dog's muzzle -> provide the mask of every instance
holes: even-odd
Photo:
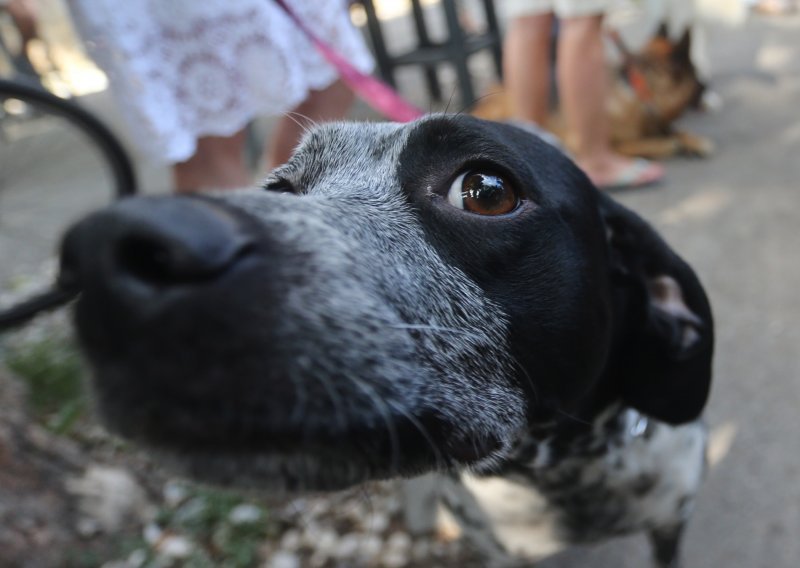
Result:
[[[455,427],[434,390],[441,383],[419,352],[418,336],[359,270],[368,271],[335,246],[345,239],[307,212],[282,225],[277,211],[274,224],[216,199],[192,197],[156,197],[125,200],[80,222],[63,241],[61,277],[62,285],[82,290],[76,309],[77,333],[94,372],[94,385],[101,416],[114,432],[156,448],[181,453],[195,463],[201,458],[227,456],[225,470],[238,460],[261,456],[261,475],[280,477],[287,486],[335,487],[367,479],[480,460],[499,449],[494,436]],[[318,232],[306,240],[288,234],[290,224],[307,222],[313,225],[299,231]],[[210,466],[190,466],[212,481],[221,480]]]
[[[252,358],[243,351],[250,326],[243,313],[247,308],[239,299],[251,291],[267,271],[264,239],[257,243],[253,222],[244,215],[203,198],[148,198],[127,200],[95,214],[73,227],[63,240],[60,285],[82,291],[76,310],[77,332],[94,368],[101,411],[111,426],[126,435],[158,445],[193,443],[212,446],[229,442],[228,422],[256,421],[246,413],[275,415],[274,410],[241,403],[257,399],[250,378],[255,369],[237,368],[245,361],[252,366]],[[269,305],[252,305],[263,325],[278,317]],[[263,279],[262,293],[269,296],[269,279]],[[248,442],[236,436],[232,444]],[[259,344],[259,353],[269,349]],[[231,420],[238,412],[244,418]],[[234,373],[224,373],[227,365]]]

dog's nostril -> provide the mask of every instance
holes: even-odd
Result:
[[[115,295],[136,294],[142,291],[142,284],[155,288],[203,283],[220,277],[257,251],[257,243],[243,214],[207,199],[179,197],[150,197],[123,200],[109,208],[94,214],[70,229],[62,243],[60,284],[67,287],[101,287],[114,283],[111,289]]]
[[[168,236],[156,235],[130,235],[120,239],[114,250],[114,260],[118,269],[137,280],[151,285],[162,286],[193,283],[213,278],[222,273],[252,251],[254,247],[252,243],[244,239],[232,239],[223,246],[209,246],[201,240],[170,240]]]
[[[154,284],[169,284],[181,280],[202,275],[202,271],[198,270],[199,266],[190,271],[185,258],[182,263],[178,251],[171,250],[168,245],[153,238],[131,236],[124,238],[118,243],[115,253],[116,264],[137,279]]]

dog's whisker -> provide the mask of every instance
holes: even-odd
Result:
[[[302,122],[293,116],[296,113],[289,111],[285,113],[284,112],[284,116],[293,122],[299,127],[300,127],[301,131],[305,134],[309,131],[308,125]]]
[[[337,425],[342,432],[346,431],[347,425],[347,415],[343,401],[341,397],[327,378],[327,377],[320,375],[312,374],[309,375],[317,378],[319,383],[325,391],[329,398],[333,406]]]
[[[349,376],[351,383],[361,390],[375,405],[384,421],[386,425],[390,440],[391,458],[391,466],[396,472],[399,468],[400,464],[400,448],[399,437],[393,420],[389,411],[389,405],[378,396],[373,387],[353,376]]]
[[[374,515],[381,510],[376,504],[372,492],[373,486],[370,484],[365,484],[359,491],[360,496],[361,496],[364,503],[366,503],[366,508],[369,513],[374,520]]]
[[[309,127],[314,126],[317,124],[315,120],[307,115],[296,111],[287,111],[287,115],[293,118],[298,117],[304,120]]]
[[[455,85],[454,85],[451,91],[450,98],[449,96],[448,102],[443,112],[443,114],[447,114],[451,105],[457,89]]]
[[[593,424],[590,422],[585,420],[571,414],[559,408],[557,411],[558,414],[576,423],[584,425],[590,426]]]
[[[392,467],[399,467],[399,455],[400,449],[399,440],[394,423],[391,419],[391,415],[385,410],[392,409],[411,423],[422,435],[428,443],[435,457],[437,463],[446,463],[440,450],[437,446],[425,427],[414,417],[405,410],[382,400],[375,393],[374,389],[362,381],[358,381],[355,377],[351,377],[351,379],[357,387],[361,388],[375,402],[386,422],[389,430],[392,447]]]
[[[317,125],[316,121],[310,117],[296,111],[287,111],[284,115],[291,120],[298,126],[301,128],[304,134],[308,133],[312,128]]]
[[[426,428],[418,419],[403,409],[401,408],[394,408],[398,412],[406,419],[417,429],[427,442],[434,456],[435,465],[435,469],[443,470],[447,468],[447,460],[445,460],[444,455],[440,448],[437,445],[435,441]]]
[[[303,415],[307,404],[307,391],[303,381],[298,381],[295,377],[290,374],[288,378],[293,388],[295,397],[295,402],[294,407],[290,415],[289,420],[293,423],[299,422]]]
[[[471,110],[475,108],[477,104],[491,97],[495,97],[502,96],[503,92],[501,88],[501,90],[495,90],[487,92],[482,95],[473,98],[472,102],[468,104],[464,104],[461,109],[457,112],[455,116],[459,116],[469,114]],[[476,116],[481,117],[480,112]]]
[[[360,485],[357,489],[357,493],[361,500],[367,504],[367,509],[374,511],[375,509],[374,501],[371,493],[372,485],[368,483]]]
[[[431,331],[452,333],[466,335],[472,334],[472,332],[468,330],[425,324],[392,324],[390,327],[397,329],[403,329],[417,331]]]
[[[532,378],[529,374],[525,368],[517,358],[518,357],[512,357],[513,364],[516,366],[519,371],[521,371],[526,380],[527,383],[530,388],[530,392],[532,399],[533,397],[534,402],[538,401],[538,393],[536,385]]]
[[[455,113],[455,116],[459,116],[466,113],[474,106],[479,102],[498,93],[491,92],[480,96],[474,97],[472,101],[468,103],[463,104],[460,110]]]

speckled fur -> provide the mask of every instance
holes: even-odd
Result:
[[[532,485],[546,500],[562,539],[567,542],[594,542],[613,536],[645,530],[654,531],[681,526],[689,520],[705,472],[706,427],[701,421],[674,427],[646,417],[632,409],[614,405],[598,416],[592,424],[578,432],[560,434],[556,431],[541,441],[531,439],[523,441],[519,448],[517,457],[509,461],[504,473],[510,479],[525,485]]]

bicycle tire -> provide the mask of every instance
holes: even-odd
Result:
[[[49,112],[69,121],[92,140],[105,158],[115,180],[115,194],[117,198],[133,195],[137,192],[135,170],[127,153],[116,137],[100,120],[77,104],[69,100],[61,98],[38,86],[21,80],[0,79],[0,99],[13,98],[26,102],[30,101],[40,108],[45,108]]]
[[[39,111],[58,118],[81,132],[96,150],[107,168],[113,185],[110,192],[110,200],[117,199],[133,195],[137,192],[135,170],[127,153],[114,134],[97,118],[88,111],[70,100],[63,99],[45,90],[40,86],[19,80],[0,79],[0,102],[10,99],[15,99],[34,107]],[[74,290],[63,290],[55,283],[51,289],[30,296],[7,307],[0,309],[0,332],[6,331],[27,322],[43,311],[52,310],[65,304],[75,297],[78,292]]]

